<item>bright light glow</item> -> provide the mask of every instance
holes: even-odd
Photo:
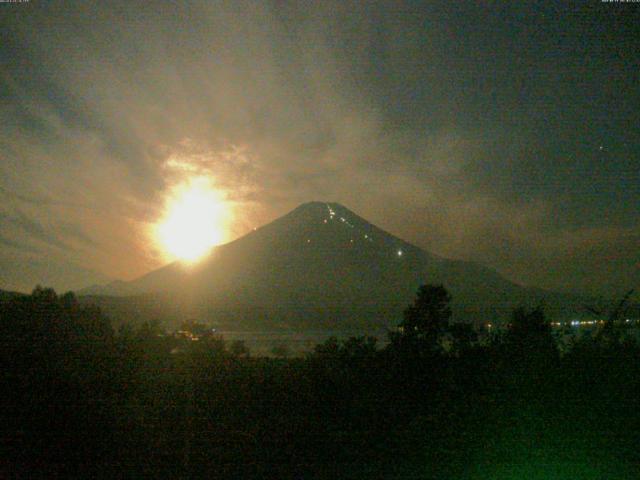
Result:
[[[206,177],[196,177],[174,188],[167,201],[165,215],[155,227],[155,236],[168,256],[190,262],[194,262],[207,254],[211,248],[224,240],[226,220],[229,212],[227,207],[219,192],[213,186],[210,179]]]
[[[403,255],[403,251],[402,250],[398,250],[397,253],[398,256],[402,256]]]

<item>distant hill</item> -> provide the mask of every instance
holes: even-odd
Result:
[[[551,316],[565,318],[580,313],[583,298],[523,287],[507,280],[491,269],[476,263],[446,259],[423,250],[384,231],[337,203],[311,202],[300,206],[284,216],[234,241],[216,248],[207,259],[191,267],[175,262],[129,282],[116,282],[103,286],[94,286],[77,292],[85,301],[98,304],[116,320],[156,318],[169,323],[188,317],[218,324],[224,328],[348,329],[389,327],[397,324],[405,307],[412,301],[417,287],[425,283],[443,283],[453,295],[454,318],[478,323],[505,319],[514,307],[524,304],[532,305],[544,301]]]

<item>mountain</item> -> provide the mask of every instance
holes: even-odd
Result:
[[[443,283],[453,295],[453,311],[457,319],[479,323],[506,318],[515,306],[546,300],[554,315],[574,314],[575,309],[567,308],[567,296],[526,288],[507,280],[494,271],[477,263],[446,259],[425,251],[384,231],[337,203],[310,202],[230,243],[217,247],[210,256],[196,265],[190,266],[175,262],[129,282],[114,282],[102,287],[94,286],[77,293],[86,300],[98,304],[117,320],[137,318],[156,318],[171,323],[190,317],[217,324],[225,328],[352,329],[392,327],[401,319],[403,309],[412,301],[418,286],[425,283]]]

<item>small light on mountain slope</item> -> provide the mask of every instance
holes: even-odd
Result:
[[[212,247],[222,242],[226,233],[226,221],[229,215],[229,209],[220,192],[214,188],[210,179],[206,177],[196,177],[174,188],[166,202],[165,214],[155,227],[155,235],[168,257],[193,262],[206,255]]]

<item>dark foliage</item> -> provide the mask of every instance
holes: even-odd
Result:
[[[628,329],[616,336],[608,333],[615,323],[574,338],[561,356],[543,309],[515,310],[510,324],[495,336],[479,336],[469,325],[452,322],[447,290],[441,286],[423,286],[388,345],[381,347],[373,337],[330,338],[303,358],[293,357],[284,344],[274,345],[274,357],[251,356],[244,342],[227,343],[197,321],[185,322],[179,334],[166,334],[154,323],[122,327],[115,333],[97,309],[80,307],[72,294],[58,296],[53,290],[38,288],[30,295],[12,297],[0,305],[0,324],[3,382],[1,437],[3,455],[0,476],[11,478],[407,478],[467,479],[494,478],[636,478],[640,457],[637,448],[640,425],[640,350]]]

